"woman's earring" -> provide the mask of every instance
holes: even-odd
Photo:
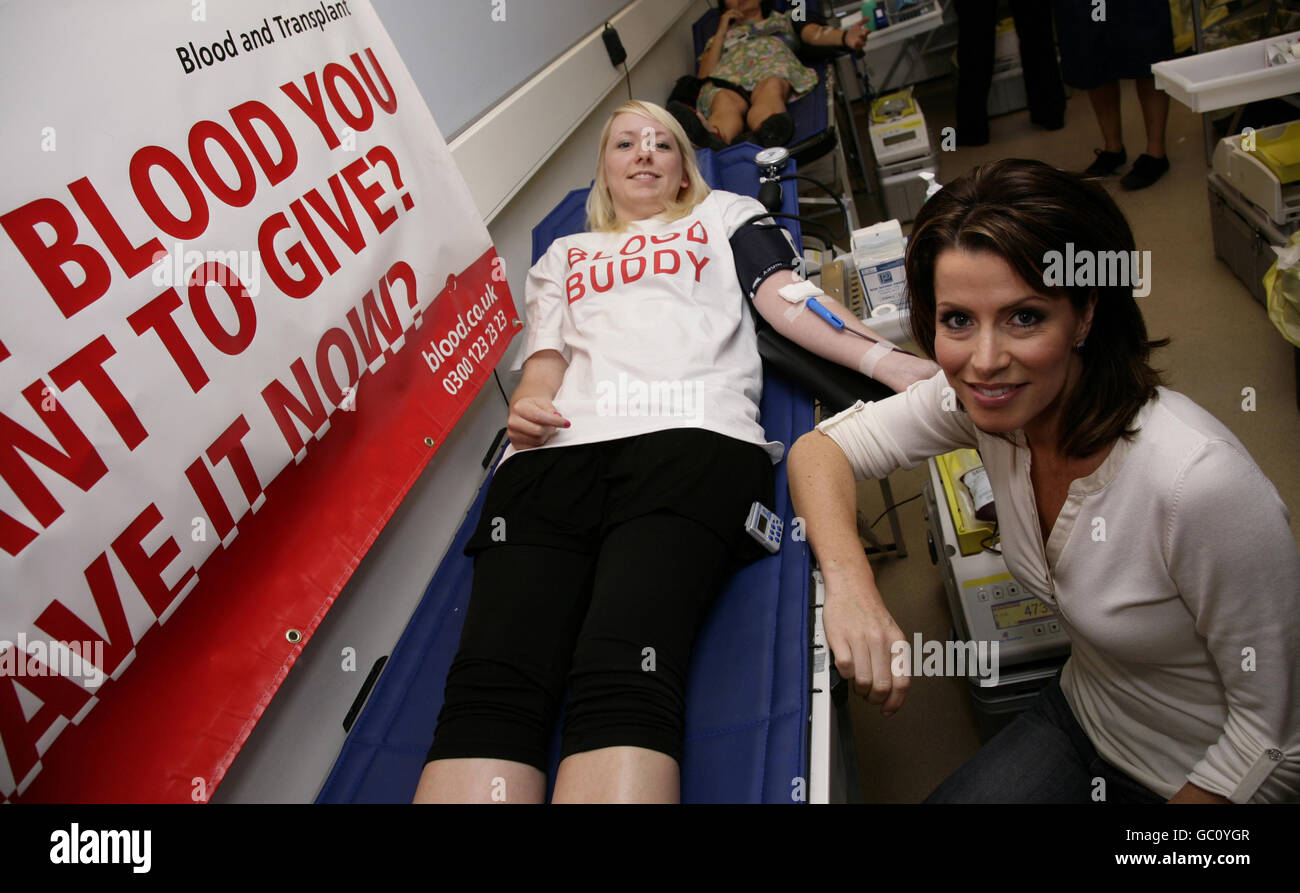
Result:
[[[1081,339],[1076,342],[1074,346],[1077,351],[1082,351],[1086,339]]]

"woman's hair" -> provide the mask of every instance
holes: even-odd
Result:
[[[773,11],[773,0],[760,0],[760,10],[762,18],[767,18]],[[727,0],[715,0],[714,6],[721,12],[725,12],[727,8]]]
[[[711,191],[701,175],[691,142],[676,119],[663,108],[650,102],[631,100],[619,106],[610,116],[601,133],[594,185],[591,189],[586,203],[588,231],[597,232],[619,232],[626,228],[626,222],[618,219],[609,190],[605,172],[606,149],[614,119],[621,114],[630,113],[655,119],[670,132],[681,156],[683,173],[688,180],[688,186],[678,192],[675,200],[668,202],[665,211],[668,220],[676,220],[689,214]]]
[[[1027,285],[1042,295],[1068,298],[1077,313],[1085,314],[1090,297],[1097,297],[1090,330],[1080,354],[1083,371],[1063,410],[1059,450],[1069,457],[1086,457],[1117,438],[1135,433],[1129,426],[1144,403],[1155,396],[1161,375],[1148,364],[1151,351],[1169,344],[1168,339],[1151,342],[1131,287],[1135,284],[1135,238],[1122,212],[1102,187],[1095,182],[1035,160],[1004,159],[977,167],[926,201],[914,222],[905,259],[913,338],[929,357],[935,358],[936,315],[935,268],[939,256],[948,249],[993,253],[1004,260]],[[1095,274],[1106,272],[1106,285],[1076,284],[1073,272],[1064,266],[1091,251]],[[1127,270],[1127,277],[1108,275],[1119,269]]]

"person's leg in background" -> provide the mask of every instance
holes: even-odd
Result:
[[[963,146],[977,146],[987,144],[989,140],[987,106],[994,64],[996,16],[996,0],[955,0],[958,19],[958,76],[956,142]]]
[[[591,604],[575,650],[564,732],[564,756],[557,774],[553,802],[678,802],[680,798],[680,757],[684,735],[686,679],[696,634],[733,567],[730,547],[706,525],[664,510],[625,521],[608,531],[598,558]]]
[[[1113,81],[1088,90],[1088,94],[1103,140],[1103,152],[1117,155],[1125,153],[1122,136],[1120,86],[1119,81]]]
[[[1169,170],[1170,164],[1166,154],[1165,137],[1169,106],[1169,94],[1156,89],[1150,70],[1150,64],[1172,58],[1175,53],[1170,5],[1164,0],[1141,0],[1125,13],[1134,19],[1126,31],[1132,44],[1128,62],[1132,67],[1126,74],[1134,77],[1143,116],[1147,144],[1145,152],[1136,159],[1130,171],[1120,181],[1121,187],[1131,190],[1146,188],[1154,183]]]
[[[1147,143],[1145,152],[1137,158],[1129,172],[1121,178],[1120,185],[1127,190],[1141,189],[1151,185],[1168,171],[1170,165],[1166,154],[1165,137],[1170,95],[1155,88],[1154,78],[1142,78],[1135,81],[1143,116]]]
[[[1123,144],[1120,111],[1120,95],[1112,44],[1115,31],[1108,27],[1105,18],[1098,19],[1093,15],[1108,16],[1119,11],[1112,5],[1105,8],[1095,7],[1087,0],[1052,0],[1052,8],[1060,54],[1060,67],[1064,84],[1086,91],[1101,133],[1103,148],[1094,150],[1095,158],[1082,173],[1090,177],[1102,177],[1113,173],[1128,161]]]
[[[1173,34],[1168,0],[1139,0],[1099,7],[1082,0],[1053,0],[1065,82],[1087,90],[1105,144],[1084,174],[1101,177],[1117,171],[1127,160],[1121,132],[1120,80],[1135,79],[1144,122],[1148,146],[1119,184],[1129,190],[1149,187],[1169,169],[1164,143],[1165,129],[1169,106],[1168,96],[1155,90],[1150,67],[1152,63],[1173,57]]]
[[[788,114],[786,102],[790,94],[791,87],[789,81],[779,77],[769,77],[758,82],[751,93],[752,103],[745,119],[750,129],[754,131],[754,141],[761,145],[768,146],[784,145],[793,137],[795,128],[793,120]]]
[[[576,640],[585,613],[596,562],[593,555],[542,546],[502,544],[481,552],[475,559],[473,590],[457,656],[448,674],[445,703],[414,802],[494,802],[541,803],[545,797],[548,746]]]
[[[1019,43],[1019,52],[1032,122],[1049,130],[1056,130],[1063,127],[1066,101],[1056,49],[1051,5],[1040,0],[1012,0],[1011,6]]]
[[[1147,141],[1146,154],[1159,158],[1166,158],[1165,136],[1170,102],[1169,94],[1155,87],[1154,78],[1145,78],[1134,81],[1142,110]]]
[[[728,140],[724,138],[718,125],[709,118],[717,104],[715,100],[724,90],[713,83],[705,82],[699,88],[697,96],[691,100],[670,98],[666,107],[682,127],[693,145],[698,148],[709,148],[717,151],[727,146]],[[674,90],[674,96],[689,96],[690,92],[687,86]],[[724,117],[730,104],[730,99],[723,99],[719,107]],[[739,126],[743,126],[743,110],[739,116]]]
[[[750,106],[741,95],[731,90],[718,89],[712,98],[705,124],[712,128],[723,142],[729,143],[745,129],[745,122]]]

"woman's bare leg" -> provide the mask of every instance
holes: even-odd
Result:
[[[667,755],[654,750],[631,746],[615,746],[575,754],[560,762],[553,799],[554,803],[678,803],[680,799],[680,771],[677,762]]]
[[[751,93],[752,103],[747,115],[747,122],[751,130],[757,130],[765,120],[773,115],[787,112],[786,101],[790,92],[790,84],[784,78],[772,77],[759,82]]]
[[[1116,81],[1088,90],[1088,95],[1098,122],[1104,141],[1103,151],[1117,153],[1123,150],[1119,83]]]
[[[1166,157],[1165,136],[1169,105],[1169,94],[1154,87],[1154,78],[1145,78],[1134,81],[1137,91],[1143,115],[1147,141],[1146,154],[1156,158]]]
[[[425,765],[413,803],[542,803],[545,797],[546,779],[544,774],[531,765],[508,760],[480,758],[434,760]]]
[[[724,141],[729,143],[745,129],[745,115],[748,105],[742,96],[732,90],[722,89],[716,93],[711,105],[709,118],[704,122]]]

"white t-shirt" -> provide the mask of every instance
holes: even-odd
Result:
[[[1166,799],[1188,782],[1237,802],[1300,800],[1300,561],[1285,505],[1234,434],[1186,396],[1164,388],[1138,412],[1133,440],[1119,439],[1098,470],[1074,483],[1044,545],[1030,475],[1031,456],[1023,432],[1015,432],[1012,443],[979,430],[965,412],[943,410],[947,379],[941,372],[884,401],[852,407],[818,426],[844,450],[858,478],[879,478],[960,446],[979,448],[995,495],[1005,563],[1021,586],[1054,607],[1073,644],[1060,684],[1075,716],[1102,757]]]
[[[784,445],[767,441],[759,420],[762,375],[752,311],[738,283],[729,238],[745,221],[765,210],[756,199],[714,189],[689,215],[669,223],[656,218],[632,223],[621,233],[581,233],[557,239],[528,273],[525,297],[528,322],[521,362],[540,349],[558,350],[569,364],[553,403],[572,425],[558,430],[540,449],[598,442],[680,427],[702,428],[766,448],[774,464],[782,459]],[[517,451],[508,447],[503,462]]]

